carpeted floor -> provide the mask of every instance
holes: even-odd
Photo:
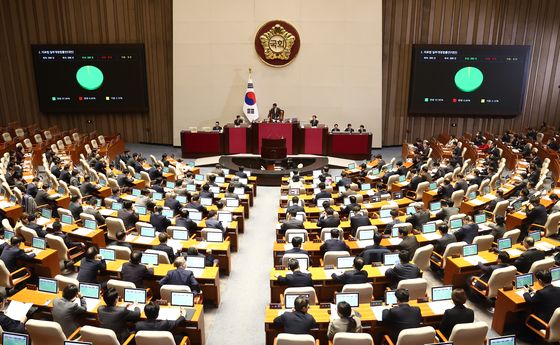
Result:
[[[259,345],[264,344],[264,311],[266,306],[270,301],[269,274],[272,267],[272,249],[275,236],[275,226],[277,219],[276,211],[278,206],[279,194],[279,187],[259,187],[258,195],[253,206],[250,211],[250,217],[246,222],[245,233],[240,236],[239,252],[232,254],[232,271],[230,277],[221,277],[221,284],[222,302],[219,308],[205,308],[207,345],[239,344],[250,345]],[[127,148],[134,152],[140,152],[145,156],[152,154],[159,158],[162,153],[175,153],[176,157],[180,157],[179,149],[165,146],[134,144],[127,144]],[[475,310],[475,320],[484,322],[491,326],[492,316],[484,307],[468,302],[468,306]],[[378,150],[374,150],[374,154],[381,153],[387,162],[393,157],[400,159],[401,147],[391,147]],[[429,281],[429,287],[442,285],[440,278],[436,277],[432,272],[428,271],[423,275]],[[519,345],[536,344],[536,340],[518,341]],[[494,331],[490,329],[488,337],[497,336]],[[335,169],[332,173],[340,173]]]

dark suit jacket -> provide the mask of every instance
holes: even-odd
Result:
[[[135,327],[137,331],[167,331],[171,332],[180,325],[185,322],[184,316],[180,316],[177,320],[148,320],[138,321]]]
[[[383,255],[386,253],[391,253],[391,251],[385,247],[378,245],[372,245],[364,248],[364,249],[360,255],[364,260],[365,265],[366,264],[370,264],[373,262],[382,262],[383,260]]]
[[[522,253],[519,258],[516,259],[513,264],[514,264],[519,272],[526,273],[528,272],[532,264],[536,261],[541,260],[545,258],[545,253],[542,251],[535,248],[530,248],[530,249]]]
[[[362,270],[358,271],[354,269],[346,271],[344,273],[340,275],[336,275],[334,272],[332,275],[332,279],[343,284],[355,284],[366,283],[368,280],[368,275],[367,271]]]
[[[286,230],[291,229],[304,229],[304,227],[303,222],[297,219],[293,218],[294,219],[287,220],[282,224],[280,228],[279,233],[283,235],[285,234]]]
[[[382,319],[389,332],[389,336],[395,344],[397,342],[398,336],[402,330],[407,329],[420,327],[422,320],[420,309],[417,307],[412,307],[408,304],[401,304],[390,309],[383,310]]]
[[[344,241],[337,239],[328,239],[321,245],[320,249],[322,253],[324,253],[328,251],[350,251],[350,250],[348,246]]]
[[[539,204],[539,205],[533,208],[532,210],[527,213],[527,217],[524,223],[528,226],[534,223],[536,224],[543,225],[546,223],[548,215],[547,214],[546,209],[543,205]]]
[[[75,220],[79,220],[80,218],[80,213],[84,212],[83,211],[83,208],[81,204],[78,202],[71,202],[69,205],[69,211],[71,212],[74,219]]]
[[[79,188],[82,195],[83,196],[92,195],[96,195],[97,193],[97,187],[90,182],[87,182],[83,184]]]
[[[121,272],[122,280],[132,282],[136,285],[137,288],[143,288],[143,280],[149,278],[153,276],[153,269],[148,269],[147,266],[140,264],[134,264],[127,262],[123,264]]]
[[[139,216],[131,210],[127,210],[123,209],[119,210],[117,215],[123,222],[126,229],[133,228],[138,220],[139,220]]]
[[[472,244],[473,241],[476,236],[478,236],[478,225],[473,223],[474,224],[467,224],[462,227],[457,231],[454,234],[458,242],[459,241],[464,241],[469,244]]]
[[[351,234],[354,236],[356,235],[357,228],[361,226],[370,226],[371,224],[369,217],[366,215],[362,215],[364,216],[354,216],[350,217]]]
[[[4,262],[6,267],[8,271],[12,272],[20,268],[18,264],[18,260],[27,261],[32,261],[35,256],[35,253],[27,254],[23,250],[16,246],[6,245],[0,256],[0,260]]]
[[[304,273],[300,271],[295,271],[294,273],[288,274],[284,277],[280,276],[278,279],[277,283],[281,285],[286,285],[289,287],[300,287],[313,286],[313,282],[310,273]]]
[[[321,228],[330,227],[338,227],[340,224],[340,218],[338,217],[332,216],[328,216],[324,218],[318,220],[317,225],[317,226]]]
[[[168,271],[167,275],[159,281],[160,285],[185,285],[190,287],[192,291],[200,291],[199,285],[192,271],[184,269],[177,269]]]
[[[279,316],[274,319],[274,324],[277,326],[283,326],[283,333],[298,334],[309,334],[310,330],[317,327],[316,322],[312,315],[306,313],[296,312],[286,312]]]
[[[45,191],[41,189],[39,190],[38,190],[36,195],[34,199],[37,205],[39,206],[47,204],[50,204],[52,200],[50,199],[49,194]]]
[[[59,179],[67,183],[68,184],[70,184],[71,175],[69,171],[67,170],[62,170],[60,174],[60,175]]]
[[[162,251],[166,253],[169,259],[170,263],[173,263],[176,257],[176,256],[175,252],[173,248],[166,244],[161,244],[161,243],[153,247],[154,250],[158,250]]]
[[[117,177],[117,182],[120,188],[121,187],[133,187],[134,185],[134,181],[133,179],[129,179],[127,175],[126,174],[122,174]]]
[[[292,210],[295,210],[297,212],[304,212],[304,207],[301,206],[297,204],[292,205],[288,206],[286,210],[286,214],[291,213]]]
[[[181,206],[180,202],[175,199],[166,199],[164,202],[164,206],[169,208],[174,211],[175,214],[180,210]]]
[[[462,180],[457,181],[454,188],[455,190],[456,191],[461,189],[465,191],[465,194],[468,188],[468,184],[464,179],[460,179]]]
[[[317,204],[317,200],[324,198],[331,198],[331,193],[324,191],[320,191],[322,192],[317,193],[313,200],[315,204]],[[320,206],[322,205],[317,205]]]
[[[455,305],[454,307],[445,311],[442,320],[440,324],[440,330],[448,339],[450,336],[454,326],[458,324],[470,323],[474,322],[474,311],[468,308],[463,305]]]
[[[7,316],[2,312],[0,312],[0,327],[2,327],[3,331],[6,332],[11,332],[23,334],[27,334],[27,332],[25,328],[25,325],[19,321],[11,319],[11,318]]]
[[[127,322],[132,322],[136,321],[140,319],[140,310],[137,306],[133,311],[128,310],[123,307],[116,307],[100,306],[98,309],[98,317],[101,327],[113,330],[117,336],[121,344],[130,333],[129,329],[127,327]]]
[[[420,246],[415,236],[411,235],[407,236],[406,236],[398,246],[399,250],[407,250],[412,258],[415,252]]]
[[[295,247],[291,249],[285,251],[285,254],[304,254],[309,256],[309,253],[307,251],[297,247]]]
[[[417,229],[421,229],[423,225],[429,221],[430,219],[430,213],[427,211],[423,210],[419,212],[409,216],[406,218],[406,222],[408,222],[412,224],[413,228]]]
[[[175,219],[175,224],[176,226],[185,227],[189,232],[194,231],[197,229],[197,224],[189,218],[185,218],[179,217]]]
[[[392,268],[388,269],[385,273],[385,275],[389,280],[392,288],[396,288],[398,284],[401,280],[418,278],[422,276],[419,268],[414,264],[410,263],[404,264],[399,263]]]
[[[80,267],[77,279],[79,282],[90,283],[97,283],[97,277],[98,273],[100,274],[106,270],[106,264],[105,260],[92,260],[87,258],[83,258],[80,263]]]
[[[171,225],[171,221],[166,217],[159,213],[152,213],[150,217],[150,222],[158,232],[165,232],[167,227]]]
[[[451,199],[452,193],[453,195],[454,190],[453,186],[450,184],[448,185],[442,185],[438,190],[438,195],[442,196],[442,197],[447,199]]]
[[[435,251],[440,254],[444,253],[446,248],[450,243],[454,243],[458,241],[457,240],[454,234],[447,233],[440,238],[435,241]]]
[[[36,184],[32,183],[29,183],[26,188],[26,189],[25,193],[35,198],[38,192],[38,188]]]
[[[537,291],[532,295],[526,292],[523,296],[526,301],[531,305],[534,314],[545,322],[549,322],[555,310],[560,307],[560,287],[556,287],[551,285],[548,285],[541,289]]]
[[[494,270],[507,267],[509,266],[506,262],[501,264],[488,265],[480,264],[478,266],[482,272],[481,276],[479,278],[484,281],[488,282]]]
[[[37,235],[42,238],[45,238],[47,232],[43,229],[44,228],[36,223],[28,223],[26,226],[36,231]]]

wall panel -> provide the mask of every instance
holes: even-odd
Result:
[[[543,121],[556,126],[560,125],[560,102],[559,98],[560,72],[558,66],[560,62],[560,1],[553,0],[384,0],[383,53],[383,145],[399,145],[406,139],[411,140],[417,137],[427,138],[442,132],[448,132],[453,134],[480,130],[498,132],[508,129],[521,129],[531,126],[538,126]],[[533,46],[527,92],[523,113],[516,118],[421,116],[415,117],[407,115],[408,92],[411,62],[412,44],[520,44]],[[454,122],[458,127],[451,127]]]
[[[85,132],[96,130],[101,133],[121,133],[127,141],[172,144],[172,4],[171,0],[26,0],[0,0],[0,125],[12,121],[19,121],[23,124],[37,123],[42,127],[58,125],[64,129],[76,128]],[[30,44],[48,44],[145,43],[147,84],[150,109],[148,113],[50,114],[41,114],[38,106]]]

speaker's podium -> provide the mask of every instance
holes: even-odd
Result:
[[[225,151],[229,154],[233,154],[246,153],[251,152],[251,129],[250,125],[244,124],[237,126],[233,124],[228,124],[224,126],[224,132],[226,149]]]
[[[298,143],[294,142],[297,137],[297,132],[299,128],[299,122],[294,121],[292,122],[263,122],[256,124],[257,133],[254,132],[254,151],[258,154],[262,153],[263,147],[264,139],[284,139],[286,150],[286,154],[290,155],[299,153],[298,147]]]
[[[287,155],[286,138],[272,139],[263,138],[261,144],[261,156],[263,159],[274,160],[281,160],[285,159]]]

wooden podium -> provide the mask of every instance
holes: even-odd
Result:
[[[286,140],[285,138],[275,139],[271,139],[263,138],[261,145],[261,156],[263,159],[280,160],[285,159],[287,155]]]

